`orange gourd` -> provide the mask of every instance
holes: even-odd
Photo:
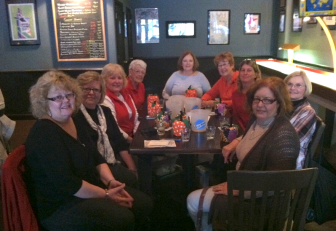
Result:
[[[195,89],[191,89],[191,84],[188,89],[186,91],[185,96],[188,97],[197,97],[197,91]]]

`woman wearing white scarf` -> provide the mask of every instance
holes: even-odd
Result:
[[[90,140],[85,141],[84,146],[88,145],[97,150],[103,156],[110,167],[114,176],[124,179],[120,180],[131,186],[136,187],[138,183],[136,178],[137,174],[136,166],[133,159],[128,150],[129,146],[128,142],[124,138],[120,131],[116,122],[109,108],[99,105],[105,97],[105,84],[103,79],[98,72],[88,71],[78,76],[77,81],[82,89],[83,91],[83,101],[79,111],[74,117],[74,121],[78,128],[78,136],[81,137],[81,133],[89,134]],[[123,165],[127,166],[128,171]]]

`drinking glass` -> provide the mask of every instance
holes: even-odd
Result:
[[[160,123],[157,123],[157,131],[159,136],[161,136],[165,134],[165,127],[163,123],[162,122],[158,122]]]
[[[219,118],[219,124],[221,128],[224,126],[230,126],[230,118],[229,117],[221,116]]]
[[[186,127],[182,129],[181,130],[181,134],[182,142],[187,142],[191,139],[190,138],[191,129],[187,127]]]
[[[207,140],[215,139],[214,138],[216,130],[216,127],[214,126],[208,126],[206,130]]]

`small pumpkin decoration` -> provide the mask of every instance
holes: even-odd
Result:
[[[188,97],[197,97],[197,91],[196,90],[191,88],[191,84],[188,89],[186,91],[185,96]]]
[[[185,128],[186,126],[190,126],[190,124],[188,120],[187,121],[185,114],[184,116],[182,110],[180,114],[180,115],[175,118],[171,121],[173,121],[173,132],[175,136],[181,136],[181,129]]]
[[[147,98],[147,105],[153,105],[151,104],[155,102],[153,101],[159,102],[159,96],[155,94],[149,94]]]
[[[154,117],[155,116],[161,111],[161,107],[160,106],[157,102],[158,101],[154,101],[153,103],[148,105],[148,114],[150,117]]]

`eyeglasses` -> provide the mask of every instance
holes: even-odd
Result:
[[[298,83],[296,84],[291,83],[287,83],[288,88],[293,88],[291,87],[298,88],[304,87],[306,86]]]
[[[92,90],[94,94],[95,92],[96,94],[101,93],[101,89],[91,88],[82,88],[82,91],[87,94],[88,92],[89,94]]]
[[[132,69],[136,74],[140,74],[145,75],[146,73],[146,71],[140,70]]]
[[[73,93],[69,93],[64,95],[60,95],[53,97],[49,98],[47,97],[48,100],[58,102],[63,102],[64,98],[68,99],[69,100],[73,99],[77,96]]]
[[[262,103],[266,105],[274,103],[276,100],[277,99],[273,99],[263,98],[264,99],[257,98],[253,98],[253,104],[257,104],[261,101]]]

